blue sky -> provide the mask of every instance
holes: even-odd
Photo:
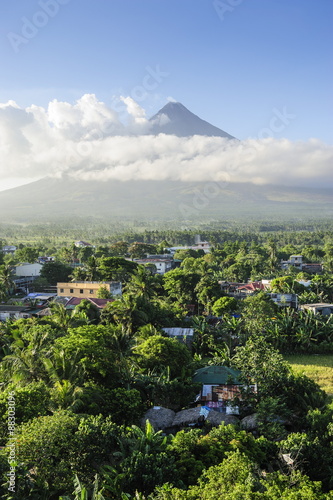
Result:
[[[117,95],[139,96],[141,106],[151,115],[164,105],[169,97],[181,102],[194,113],[240,139],[255,137],[265,128],[269,128],[275,110],[284,110],[295,116],[282,131],[274,133],[274,137],[305,141],[313,137],[332,144],[332,37],[333,1],[326,0],[219,0],[134,0],[2,0],[0,22],[0,103],[12,99],[22,108],[34,104],[47,107],[49,101],[56,99],[73,103],[86,93],[96,94],[97,98],[111,107]],[[54,8],[54,14],[46,14],[45,10]],[[32,33],[27,27],[27,20],[32,23]],[[156,71],[157,77],[148,77]]]

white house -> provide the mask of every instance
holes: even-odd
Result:
[[[15,275],[19,277],[25,277],[40,276],[40,272],[43,266],[42,264],[36,263],[25,263],[15,267],[17,268],[15,270]]]
[[[27,318],[31,317],[30,311],[32,309],[26,306],[6,305],[0,305],[0,321],[5,321],[10,319],[12,320],[16,320],[22,318]]]
[[[211,248],[209,242],[200,242],[190,246],[178,246],[166,248],[165,250],[169,252],[173,255],[179,250],[186,250],[190,249],[195,251],[202,250],[205,252],[203,253],[209,253]]]
[[[81,241],[77,241],[73,244],[77,247],[80,248],[90,247],[91,248],[96,248],[93,245],[87,242],[80,240]]]
[[[12,245],[7,245],[2,248],[2,252],[5,254],[14,254],[17,249],[17,247]]]
[[[269,293],[270,297],[273,302],[280,307],[293,307],[291,308],[297,309],[298,305],[298,298],[297,294],[291,293]]]
[[[290,266],[292,266],[302,271],[313,273],[321,273],[323,269],[323,265],[320,263],[307,263],[303,262],[303,256],[301,255],[291,255],[289,259],[290,260],[285,261],[281,260],[281,267],[282,269],[286,269]]]
[[[135,259],[134,261],[139,264],[141,265],[152,264],[156,267],[156,273],[161,275],[166,273],[167,272],[172,269],[173,259],[151,258],[144,258],[140,259]]]

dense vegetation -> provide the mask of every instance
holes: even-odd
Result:
[[[163,276],[152,274],[151,268],[138,265],[124,258],[160,252],[169,245],[193,243],[194,231],[144,231],[86,238],[97,247],[76,249],[72,239],[83,239],[82,234],[61,241],[52,230],[21,245],[14,234],[3,233],[3,243],[16,244],[20,249],[12,256],[5,256],[0,268],[0,281],[3,299],[7,299],[11,286],[10,264],[20,261],[33,262],[40,253],[56,255],[56,262],[45,264],[38,286],[52,285],[63,279],[102,280],[122,280],[124,288],[122,297],[108,304],[101,314],[91,303],[82,303],[69,313],[61,304],[52,304],[50,316],[6,322],[0,326],[0,437],[3,448],[0,452],[1,493],[3,498],[47,500],[93,498],[170,500],[187,499],[309,499],[332,499],[333,483],[333,407],[324,391],[310,378],[292,371],[282,355],[293,353],[333,353],[333,317],[321,317],[309,312],[278,308],[262,290],[242,300],[226,295],[217,282],[223,280],[273,279],[273,290],[297,292],[301,302],[333,302],[333,233],[330,227],[302,230],[279,228],[249,232],[241,228],[200,231],[201,237],[214,243],[213,251],[205,256],[202,251],[182,250],[176,254],[181,265]],[[155,404],[179,411],[194,401],[199,387],[191,382],[194,370],[207,365],[225,365],[240,369],[245,382],[257,381],[259,392],[245,391],[239,405],[241,418],[256,414],[257,427],[251,432],[240,424],[212,428],[207,421],[203,428],[187,429],[166,436],[141,422],[144,412]],[[15,492],[8,491],[8,434],[9,402],[15,397],[17,458]],[[324,262],[324,273],[316,276],[300,274],[292,268],[282,271],[278,262],[293,253],[302,254],[307,262]],[[171,326],[194,327],[195,333],[191,347],[167,336],[162,328]],[[311,278],[311,286],[306,289],[297,281],[301,278]]]
[[[51,247],[57,247],[68,244],[76,240],[85,240],[97,245],[124,240],[128,242],[140,241],[155,244],[166,239],[171,244],[192,244],[195,233],[200,233],[203,240],[208,240],[214,243],[219,242],[240,240],[262,242],[273,236],[277,243],[282,245],[290,243],[295,245],[322,244],[324,238],[332,241],[333,231],[331,219],[316,220],[309,217],[305,220],[294,219],[286,222],[286,220],[258,221],[227,220],[213,220],[209,222],[198,222],[196,226],[192,223],[188,226],[170,221],[157,222],[141,220],[115,223],[88,217],[83,218],[73,217],[56,222],[23,224],[0,224],[0,237],[4,244],[31,244],[35,242]]]

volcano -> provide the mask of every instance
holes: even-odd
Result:
[[[195,135],[205,136],[214,137],[212,136],[223,137],[229,139],[235,139],[235,137],[203,120],[189,110],[182,104],[178,102],[169,102],[156,114],[150,118],[151,125],[152,125],[149,132],[156,135],[162,133],[171,135],[175,135],[179,137],[187,137]]]

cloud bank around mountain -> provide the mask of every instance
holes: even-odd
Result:
[[[333,146],[324,143],[317,139],[296,142],[272,137],[240,141],[214,137],[195,136],[186,138],[162,134],[155,136],[149,135],[150,123],[144,111],[131,97],[120,97],[118,109],[112,109],[91,94],[86,94],[74,104],[52,100],[46,109],[35,105],[22,109],[13,100],[0,105],[0,190],[15,179],[23,181],[34,180],[47,176],[60,176],[65,173],[77,179],[89,181],[94,180],[104,181],[114,179],[126,181],[135,179],[158,180],[249,182],[257,184],[276,184],[280,185],[333,188]],[[126,111],[126,124],[120,119]]]

